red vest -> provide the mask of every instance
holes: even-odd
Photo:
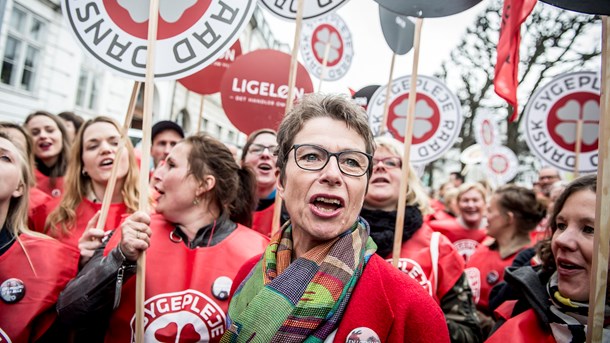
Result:
[[[469,229],[461,226],[456,218],[452,219],[431,221],[428,223],[433,230],[441,233],[447,237],[454,245],[460,254],[464,259],[467,262],[476,249],[480,242],[484,240],[486,236],[486,229]]]
[[[63,177],[59,177],[55,178],[55,184],[53,187],[50,182],[50,177],[43,174],[37,169],[35,169],[36,187],[37,188],[46,193],[52,197],[56,198],[60,198],[63,193]]]
[[[31,187],[29,193],[28,221],[28,226],[31,230],[41,232],[36,229],[36,221],[40,220],[44,227],[44,221],[47,218],[38,214],[42,211],[36,210],[47,206],[46,204],[51,203],[53,199],[50,195],[35,187]]]
[[[486,343],[504,343],[508,342],[513,343],[556,343],[556,341],[549,330],[542,326],[533,309],[530,309],[508,320],[494,333],[486,340]]]
[[[438,243],[436,248],[438,252],[437,269],[438,280],[434,277],[431,254],[431,240],[433,232],[429,226],[424,223],[422,227],[407,241],[403,243],[398,268],[414,279],[440,304],[440,301],[444,296],[455,284],[464,271],[464,261],[450,241],[444,235],[439,235]],[[387,261],[392,264],[392,254],[389,255]]]
[[[516,256],[520,250],[502,260],[498,250],[493,250],[485,244],[481,244],[467,262],[465,271],[469,281],[477,308],[486,314],[488,310],[490,292],[493,287],[503,280],[505,268],[511,265]]]
[[[249,259],[262,253],[268,243],[268,239],[246,227],[238,225],[237,229],[221,242],[215,246],[190,249],[182,242],[175,243],[170,238],[170,232],[175,228],[160,215],[152,215],[150,226],[153,232],[150,248],[146,252],[145,329],[145,342],[219,342],[226,326],[226,314],[232,282],[240,267]],[[134,276],[123,285],[120,305],[112,314],[105,342],[128,342],[134,339],[135,329],[135,295],[136,277]],[[119,243],[121,234],[114,234],[106,248],[106,254]]]
[[[59,294],[68,282],[76,275],[79,256],[78,250],[66,246],[53,239],[42,237],[31,236],[27,234],[21,234],[19,238],[25,247],[36,273],[35,275],[21,245],[16,241],[4,254],[0,255],[0,284],[11,278],[19,279],[25,287],[25,294],[23,299],[14,303],[7,303],[0,300],[0,342],[32,342],[41,337],[54,321],[56,317],[55,305]]]
[[[272,225],[274,210],[275,206],[272,204],[266,208],[262,210],[253,212],[252,229],[268,237],[272,236],[271,235],[272,229]]]

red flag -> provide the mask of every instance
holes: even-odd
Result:
[[[519,48],[520,42],[520,27],[527,17],[532,12],[537,0],[504,0],[504,5],[502,13],[502,20],[500,34],[497,49],[497,62],[495,68],[494,86],[496,94],[503,98],[514,107],[514,111],[509,120],[511,122],[517,119],[518,115],[517,89],[518,83]]]

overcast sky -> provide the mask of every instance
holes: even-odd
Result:
[[[323,81],[322,92],[335,92],[348,93],[348,86],[355,90],[371,84],[387,84],[391,64],[392,52],[385,42],[379,21],[379,15],[378,4],[372,0],[351,0],[337,11],[351,31],[354,48],[354,58],[348,72],[343,78],[336,81]],[[468,10],[458,14],[441,18],[424,19],[423,23],[419,62],[419,73],[431,76],[434,72],[438,71],[443,60],[448,59],[450,51],[456,46],[467,27],[473,22],[476,15],[486,7],[488,1],[485,0]],[[276,17],[263,8],[265,16],[271,27],[276,38],[292,45],[294,38],[295,24]],[[414,49],[403,56],[397,56],[394,69],[394,78],[405,75],[411,74]],[[320,80],[312,76],[313,85],[317,89]]]

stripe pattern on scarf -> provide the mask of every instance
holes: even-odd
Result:
[[[222,339],[223,342],[321,342],[337,328],[355,286],[369,258],[376,250],[376,245],[369,237],[369,228],[367,223],[360,219],[349,229],[333,240],[315,247],[299,258],[291,262],[293,245],[291,224],[287,222],[284,227],[272,240],[260,261],[237,289],[230,305],[228,316],[229,327]]]

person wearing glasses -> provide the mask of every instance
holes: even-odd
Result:
[[[253,215],[251,228],[267,236],[271,236],[277,178],[276,171],[276,163],[277,157],[274,155],[277,149],[276,132],[271,129],[260,129],[250,134],[243,149],[241,159],[241,164],[252,169],[256,175],[257,193],[258,203]]]
[[[440,306],[446,316],[447,324],[452,342],[482,342],[482,337],[471,289],[464,271],[465,265],[464,260],[450,241],[444,235],[433,231],[425,222],[424,217],[433,212],[426,194],[414,170],[410,167],[408,182],[401,251],[398,268],[418,282]],[[402,154],[404,150],[402,143],[392,137],[375,137],[376,148],[373,159],[373,173],[369,181],[369,187],[360,216],[370,224],[371,236],[377,245],[377,253],[391,263],[398,203],[402,173]]]
[[[289,219],[272,239],[262,257],[253,258],[242,267],[234,282],[235,291],[228,312],[228,327],[221,342],[347,342],[449,342],[449,337],[443,314],[439,307],[417,282],[395,269],[375,253],[376,246],[371,238],[368,223],[359,217],[371,175],[371,165],[374,143],[364,110],[347,98],[337,95],[310,94],[305,96],[283,119],[278,132],[278,165],[279,173],[278,194],[284,201]]]

